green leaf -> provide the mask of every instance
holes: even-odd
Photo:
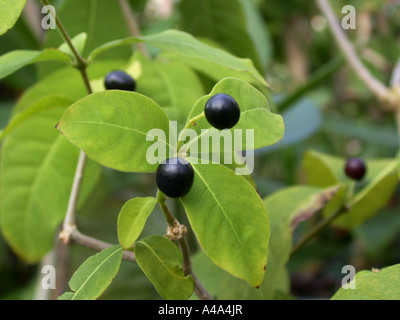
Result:
[[[167,139],[156,141],[162,143],[165,148],[168,144],[169,123],[165,112],[151,99],[137,93],[115,90],[111,90],[92,94],[76,102],[65,112],[57,128],[73,143],[85,151],[88,156],[103,165],[120,171],[143,172],[152,172],[156,170],[158,164],[150,164],[146,156],[147,150],[155,141],[146,141],[146,137],[149,131],[155,128],[162,130],[165,134]]]
[[[268,254],[268,262],[264,278],[260,288],[258,289],[253,288],[244,281],[236,278],[214,265],[202,252],[193,258],[193,269],[200,281],[211,294],[218,299],[223,300],[263,300],[280,299],[279,295],[283,293],[289,294],[289,276],[286,267],[292,246],[292,232],[298,223],[309,218],[319,210],[334,195],[336,188],[323,189],[314,187],[302,186],[295,186],[280,191],[267,197],[264,201],[269,213],[271,228],[271,235]]]
[[[69,63],[71,58],[65,53],[57,49],[50,48],[42,51],[28,50],[19,50],[10,52],[5,54],[0,57],[0,79],[1,79],[26,66],[33,63],[44,61],[59,61]]]
[[[266,296],[270,299],[274,298],[278,292],[289,292],[289,275],[285,268],[289,259],[293,244],[292,232],[300,222],[310,219],[313,215],[325,206],[334,196],[339,189],[336,187],[322,189],[317,187],[305,186],[293,186],[277,192],[265,198],[264,203],[269,213],[271,226],[271,235],[268,258],[269,262],[263,284],[261,288]]]
[[[22,258],[30,262],[38,262],[53,246],[56,229],[64,218],[79,154],[79,150],[58,133],[54,127],[69,104],[68,100],[60,99],[57,103],[54,99],[54,106],[27,118],[18,126],[13,129],[4,140],[1,152],[2,156],[0,166],[0,219],[2,232],[9,245]],[[96,183],[100,172],[99,166],[92,162],[88,162],[83,182],[80,200],[84,201]],[[32,108],[41,108],[36,103]],[[25,111],[30,112],[28,107]]]
[[[11,1],[7,0],[0,0],[0,5],[1,9],[0,14],[0,35],[2,35],[12,28],[18,19],[25,5],[26,1],[27,0],[15,0]]]
[[[266,32],[261,28],[262,22],[259,17],[255,12],[254,4],[250,1],[230,0],[205,0],[201,1],[195,0],[187,0],[182,2],[180,6],[182,18],[182,28],[187,32],[195,36],[208,38],[215,41],[239,57],[248,58],[252,59],[257,66],[262,69],[261,65],[265,66],[265,58],[268,58],[268,44],[266,50],[265,46]],[[252,38],[251,30],[257,30],[258,37]],[[263,63],[260,62],[263,58]]]
[[[210,94],[199,99],[194,106],[188,118],[188,120],[202,113],[209,98],[214,95],[220,93],[224,93],[233,97],[238,103],[241,111],[240,120],[231,130],[233,136],[234,129],[241,129],[242,150],[250,149],[251,150],[271,145],[282,139],[284,134],[284,124],[281,116],[270,112],[268,102],[264,96],[255,88],[246,82],[235,78],[226,78],[217,83]],[[188,147],[194,143],[199,144],[198,151],[200,148],[199,137],[207,140],[212,133],[212,129],[215,131],[205,118],[196,122],[194,129],[198,134],[198,139],[193,139],[185,146]],[[254,129],[254,145],[251,144],[247,145],[247,129]],[[232,146],[225,146],[222,150],[234,150]],[[209,130],[206,133],[201,131],[205,129]],[[225,148],[232,147],[230,149]]]
[[[195,172],[195,179],[190,193],[181,199],[186,211],[191,225],[203,249],[215,264],[237,277],[245,280],[253,286],[258,287],[261,283],[264,276],[264,269],[267,262],[268,245],[270,230],[267,211],[257,193],[251,184],[233,171],[219,164],[198,165],[191,162]]]
[[[254,84],[269,86],[263,77],[255,68],[251,60],[238,58],[222,50],[214,48],[199,41],[187,33],[175,30],[168,30],[158,34],[142,37],[140,38],[147,43],[170,53],[182,62],[187,64],[199,71],[208,75],[214,79],[218,80],[225,77],[236,77]]]
[[[375,215],[383,208],[384,208],[392,196],[398,184],[398,161],[389,159],[369,160],[366,161],[367,171],[366,175],[361,182],[355,183],[355,194],[348,200],[347,196],[350,180],[344,173],[345,159],[340,158],[324,154],[314,151],[310,151],[305,154],[303,165],[306,175],[308,184],[321,187],[340,185],[340,190],[330,204],[324,209],[324,215],[328,216],[338,209],[346,203],[350,208],[349,212],[335,220],[333,225],[346,229],[350,229],[354,228]]]
[[[161,57],[151,60],[143,56],[140,52],[136,52],[126,71],[133,76],[137,81],[137,87],[136,91],[145,95],[152,99],[164,108],[176,108],[180,114],[178,119],[173,120],[181,120],[185,121],[192,107],[199,97],[204,96],[204,91],[201,83],[196,73],[187,66],[179,62],[167,60]],[[184,86],[185,90],[181,90]]]
[[[34,102],[46,96],[54,94],[66,96],[75,101],[86,96],[87,92],[84,85],[83,86],[82,78],[78,70],[70,67],[65,67],[45,77],[38,82],[23,93],[14,109],[14,113],[21,111]],[[120,60],[113,60],[107,61],[96,61],[89,65],[87,70],[90,80],[101,78],[103,79],[106,74],[110,71],[118,68],[125,63]]]
[[[375,269],[372,271],[361,271],[357,273],[355,279],[354,279],[356,287],[355,289],[348,289],[340,288],[332,298],[332,300],[400,300],[400,279],[399,275],[400,271],[400,263],[380,270]]]
[[[87,39],[87,33],[83,32],[76,36],[71,40],[74,46],[81,55],[83,55],[83,54]],[[71,50],[68,44],[64,42],[59,48],[59,50],[65,53],[73,60],[75,59],[75,56]]]
[[[154,208],[157,203],[157,199],[153,197],[149,197],[145,198],[135,198],[130,200],[124,205],[119,214],[118,219],[118,226],[117,226],[119,241],[121,245],[124,249],[129,249],[138,238],[140,235],[149,216],[152,212]]]
[[[78,269],[73,275],[68,284],[73,292],[64,293],[59,299],[62,300],[95,300],[106,290],[118,272],[122,260],[123,250],[119,245],[117,245],[106,249],[87,259]]]
[[[114,48],[119,48],[117,47],[129,45],[136,43],[141,42],[143,41],[139,38],[132,37],[128,37],[128,38],[113,40],[103,44],[93,50],[89,55],[88,59],[89,61],[93,61],[96,57],[102,53]]]
[[[134,39],[134,37],[116,40],[104,44],[92,51],[89,56],[90,60],[94,59],[97,55],[109,49],[139,42],[144,42],[169,53],[165,57],[173,58],[192,67],[216,80],[226,77],[235,77],[254,84],[268,87],[268,84],[262,75],[257,70],[250,59],[244,59],[238,58],[223,50],[215,48],[199,41],[189,34],[181,31],[173,30],[168,30],[157,34]]]
[[[59,108],[61,104],[61,106],[69,106],[74,102],[70,98],[59,95],[49,95],[32,104],[30,107],[16,114],[10,121],[5,129],[0,134],[0,140],[2,140],[5,136],[11,132],[16,128],[22,124],[28,119],[42,112],[46,112],[48,110],[52,108]]]
[[[192,277],[183,275],[182,264],[183,260],[182,255],[178,247],[166,238],[159,236],[150,236],[138,241],[135,245],[135,252],[137,263],[152,283],[162,298],[172,300],[180,300],[187,299],[192,293],[194,289],[194,282]]]

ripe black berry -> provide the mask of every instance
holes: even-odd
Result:
[[[240,109],[238,104],[234,98],[229,95],[223,93],[219,93],[211,97],[207,102],[205,108],[205,116],[208,122],[214,127],[220,130],[232,128],[239,121],[240,115]]]
[[[163,193],[169,197],[173,198],[177,198],[182,197],[188,194],[191,189],[194,179],[194,172],[193,168],[189,162],[184,159],[180,158],[170,158],[165,161],[158,166],[156,173],[156,182],[157,186]]]
[[[345,172],[348,177],[353,179],[356,180],[361,180],[364,176],[366,172],[366,167],[365,163],[362,159],[358,158],[350,158],[346,163],[345,168]]]
[[[135,91],[136,87],[136,83],[134,79],[128,74],[122,71],[118,70],[110,72],[106,75],[104,83],[106,89],[109,90],[116,90]]]

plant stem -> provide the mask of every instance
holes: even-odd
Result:
[[[53,17],[51,17],[55,19],[57,27],[57,29],[61,35],[64,40],[67,44],[71,50],[76,60],[76,66],[74,66],[78,69],[82,69],[86,68],[87,64],[86,60],[83,58],[76,48],[72,42],[71,38],[60,20],[57,15]],[[41,0],[44,5],[50,5],[49,1],[47,0]]]
[[[169,226],[173,226],[177,224],[178,223],[175,217],[174,217],[169,209],[166,204],[166,196],[159,190],[158,189],[156,197],[161,208],[163,212],[166,219],[167,223]]]
[[[389,91],[387,87],[373,76],[361,61],[357,55],[355,50],[352,44],[347,37],[345,33],[339,23],[328,0],[316,0],[317,4],[327,19],[330,28],[338,45],[345,56],[349,64],[361,80],[375,95],[379,99],[385,102],[388,98]]]
[[[400,59],[399,59],[393,71],[390,84],[392,89],[395,93],[397,92],[398,99],[400,100]],[[397,129],[399,138],[400,141],[400,102],[396,109],[395,114],[396,121],[397,125]]]
[[[81,149],[77,166],[75,173],[72,187],[70,195],[66,215],[63,224],[63,229],[60,234],[60,238],[64,243],[68,243],[71,232],[74,230],[76,224],[75,221],[75,217],[82,180],[87,160],[86,154]],[[86,70],[88,65],[87,61],[82,57],[74,45],[69,34],[58,17],[59,16],[55,16],[56,24],[59,31],[62,37],[69,47],[75,58],[76,62],[74,66],[80,73],[88,94],[93,92],[88,75]],[[41,0],[44,5],[50,5],[49,0]]]
[[[309,241],[315,236],[318,234],[326,227],[337,218],[348,211],[347,209],[343,208],[341,208],[327,218],[323,220],[319,223],[307,234],[295,245],[291,251],[291,256],[295,253],[305,245]]]
[[[55,251],[53,248],[42,260],[40,266],[39,272],[38,281],[36,285],[36,288],[34,300],[50,300],[51,290],[43,287],[42,283],[42,279],[43,275],[41,272],[43,267],[47,265],[55,266]]]
[[[119,5],[122,13],[126,22],[129,33],[134,37],[139,37],[141,36],[138,25],[135,18],[130,6],[127,0],[118,0]],[[135,44],[136,48],[147,57],[150,57],[150,55],[146,48],[146,46],[142,43],[140,42]]]
[[[185,131],[196,125],[197,122],[205,117],[205,113],[203,112],[198,115],[188,120],[188,121],[185,126],[182,130],[178,138],[178,143],[177,148],[178,154],[180,149],[182,147],[183,141],[181,141],[181,136],[182,138],[185,132]]]
[[[178,221],[172,214],[166,204],[166,197],[159,189],[156,196],[159,204],[165,216],[168,226],[167,236],[169,234],[175,235],[175,232],[171,232],[168,230],[176,230],[180,231],[176,235],[176,241],[178,242],[183,258],[183,272],[185,276],[190,274],[193,278],[195,282],[195,293],[200,299],[205,300],[211,300],[213,299],[196,277],[192,270],[192,264],[191,262],[189,245],[185,236],[187,230],[185,226],[181,225]]]
[[[104,242],[95,238],[93,238],[83,234],[75,228],[74,228],[71,233],[70,237],[70,241],[76,244],[92,249],[97,251],[101,251],[108,248],[112,246],[112,244]],[[123,255],[123,259],[129,261],[136,263],[136,258],[134,252],[128,251],[124,251]]]

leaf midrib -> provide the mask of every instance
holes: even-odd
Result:
[[[123,250],[121,249],[123,248],[119,248],[111,254],[99,264],[87,278],[77,291],[75,293],[71,300],[75,300],[75,298],[79,293],[85,285],[94,275],[98,270],[102,266],[112,257],[116,254]]]
[[[235,229],[232,223],[228,217],[227,214],[218,200],[216,196],[203,177],[197,169],[195,165],[193,167],[199,177],[203,182],[211,194],[218,206],[222,212],[225,218],[229,223],[233,231],[238,243],[239,243],[242,251],[243,252],[246,259],[244,260],[248,267],[249,265],[249,259],[247,259],[247,252],[244,247],[244,246]]]
[[[137,242],[140,243],[150,250],[150,252],[154,255],[164,268],[165,269],[166,269],[168,273],[172,275],[174,277],[181,280],[187,280],[188,278],[187,276],[181,277],[178,275],[169,270],[168,266],[164,263],[157,253],[146,243],[142,241]]]

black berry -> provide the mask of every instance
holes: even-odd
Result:
[[[240,116],[240,109],[238,104],[234,98],[229,95],[222,93],[212,96],[207,102],[205,108],[205,116],[208,122],[214,127],[220,130],[227,129],[231,128],[236,125],[239,120]]]
[[[109,90],[116,90],[135,91],[136,87],[136,83],[134,79],[128,74],[124,72],[119,70],[115,70],[107,74],[105,78],[104,84],[106,89]]]
[[[356,180],[361,180],[364,176],[366,172],[366,165],[365,163],[362,159],[358,158],[350,158],[346,163],[345,168],[345,172],[348,177],[353,179]]]
[[[191,189],[194,179],[194,172],[193,168],[189,162],[184,159],[180,158],[170,158],[165,161],[158,166],[156,173],[156,182],[157,186],[163,193],[169,197],[173,198],[177,198],[182,197],[188,194]]]

